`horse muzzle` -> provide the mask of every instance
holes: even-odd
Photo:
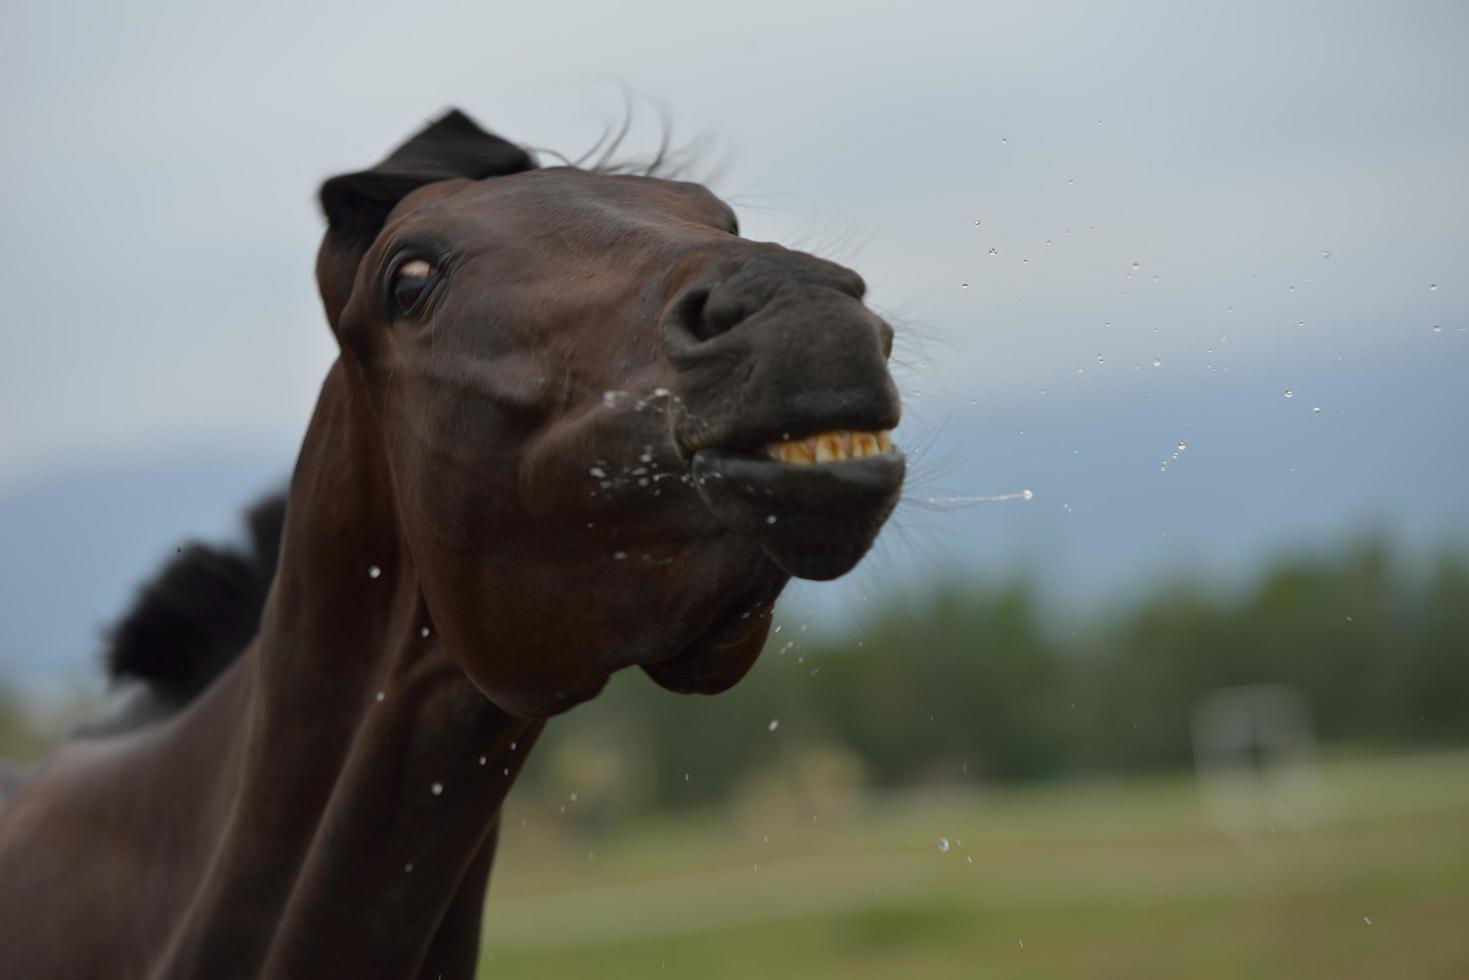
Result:
[[[832,579],[850,570],[866,553],[899,498],[906,462],[889,437],[900,416],[900,398],[886,366],[893,330],[861,302],[865,284],[852,272],[811,257],[778,250],[765,250],[746,261],[727,262],[684,291],[666,310],[661,323],[662,346],[677,370],[678,399],[671,424],[674,440],[707,509],[730,531],[758,541],[771,560],[788,574],[809,579]]]

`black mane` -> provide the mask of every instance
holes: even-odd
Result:
[[[133,607],[109,632],[105,661],[107,673],[114,686],[139,679],[167,700],[179,705],[193,698],[232,663],[254,637],[277,564],[286,505],[285,495],[277,493],[256,502],[245,515],[249,543],[243,548],[189,542],[177,549],[176,555],[140,589]]]

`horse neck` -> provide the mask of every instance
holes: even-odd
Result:
[[[440,926],[473,931],[447,955],[461,960],[474,952],[479,909],[501,803],[542,726],[498,711],[468,680],[439,642],[394,519],[390,485],[367,406],[339,361],[326,382],[293,478],[280,566],[257,638],[240,669],[249,675],[236,798],[221,843],[169,958],[173,975],[236,975],[246,948],[266,975],[411,975],[445,944]],[[279,923],[262,948],[260,915]],[[473,914],[450,908],[471,902]],[[456,961],[445,976],[462,972]]]

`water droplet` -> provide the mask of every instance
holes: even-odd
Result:
[[[1022,500],[1029,501],[1033,499],[1034,495],[1032,489],[1027,488],[1022,491]]]
[[[384,701],[385,697],[385,691],[378,691],[376,695],[376,701],[380,702]]]
[[[1284,397],[1288,399],[1293,397],[1293,389],[1289,388],[1285,388],[1283,392]]]
[[[373,565],[368,568],[368,576],[372,579],[376,579],[380,577],[381,573],[381,569],[379,566]]]
[[[613,553],[613,559],[619,561],[627,559],[627,553],[624,551],[617,551]]]
[[[1321,257],[1324,259],[1329,259],[1332,257],[1332,253],[1328,250],[1323,250],[1321,253]]]
[[[947,853],[950,849],[950,844],[947,838],[940,837],[937,844],[938,850],[942,853]]]
[[[769,732],[775,732],[778,728],[780,723],[778,719],[772,719],[769,723],[767,727]]]
[[[1370,926],[1373,924],[1370,916],[1363,915],[1363,920],[1366,925]]]
[[[980,226],[981,224],[981,220],[979,219],[974,219],[973,224],[975,226]]]
[[[430,788],[431,793],[436,796],[441,795],[443,791],[443,784],[439,782],[433,782]]]
[[[1322,410],[1320,406],[1315,406],[1312,410],[1312,414],[1320,414]]]
[[[650,452],[645,452],[640,454],[638,458],[641,463],[651,463],[653,458]]]
[[[429,626],[423,626],[420,631],[420,636],[423,638],[428,638],[431,632]]]
[[[1007,144],[1008,142],[1008,138],[1006,137],[1002,137],[1001,139],[1001,143],[1003,144]]]
[[[1131,269],[1136,272],[1140,267],[1140,263],[1136,261],[1131,263]]]
[[[1188,447],[1186,441],[1180,440],[1177,444],[1177,448],[1179,452],[1185,451]]]
[[[1097,362],[1100,364],[1104,363],[1104,359],[1102,354],[1098,353],[1096,356]]]
[[[404,874],[411,874],[413,870],[414,866],[412,862],[407,862],[404,866]]]
[[[1436,291],[1438,287],[1436,283],[1430,283],[1428,287],[1430,291]]]
[[[966,282],[962,282],[961,284],[961,288],[965,289],[969,288],[969,284]]]
[[[485,766],[487,763],[487,757],[482,755],[478,760],[478,764],[481,766]]]
[[[1432,327],[1433,332],[1437,333],[1441,332],[1441,324],[1434,324]]]
[[[605,469],[599,466],[590,467],[589,474],[592,476],[601,479],[607,476]]]
[[[1152,366],[1156,368],[1161,367],[1162,362],[1161,359],[1155,356],[1152,360]]]
[[[773,514],[767,516],[766,523],[770,525],[774,525],[778,521],[778,517]]]

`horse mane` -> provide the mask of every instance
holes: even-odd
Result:
[[[249,538],[243,547],[207,545],[193,540],[179,547],[173,557],[139,589],[132,608],[109,630],[104,658],[107,673],[113,687],[140,680],[165,701],[181,706],[202,691],[238,657],[255,635],[277,565],[286,506],[284,493],[274,493],[254,503],[244,515]]]

